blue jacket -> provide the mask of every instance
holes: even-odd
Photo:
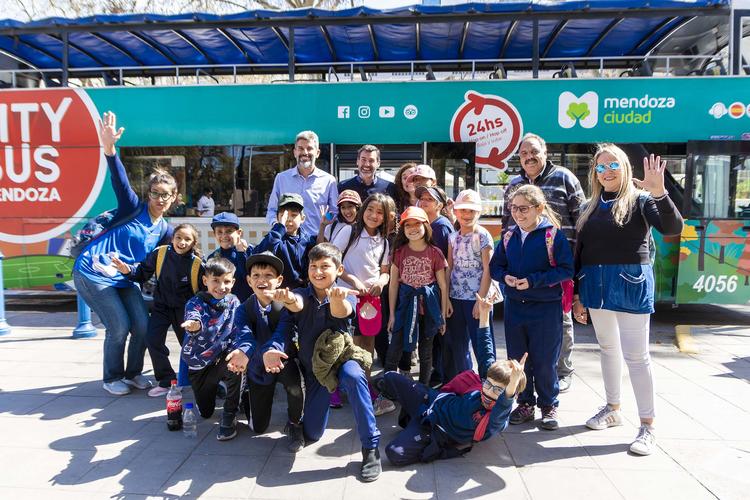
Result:
[[[275,349],[284,352],[291,358],[295,351],[293,347],[293,338],[295,330],[292,316],[286,308],[282,308],[279,315],[278,322],[272,331],[271,328],[269,315],[272,305],[263,310],[254,294],[239,307],[235,315],[234,326],[237,331],[236,338],[248,339],[249,347],[246,353],[250,359],[248,366],[248,375],[254,383],[267,385],[275,381],[275,374],[266,373],[262,357],[265,352],[271,349]],[[252,311],[251,315],[247,314],[249,307]]]
[[[240,304],[236,296],[230,294],[220,301],[215,299],[205,292],[200,292],[189,300],[185,307],[185,320],[195,320],[201,322],[201,329],[196,333],[187,332],[186,339],[182,347],[181,356],[191,370],[199,370],[216,362],[220,356],[225,355],[232,350],[239,349],[247,353],[251,345],[250,340],[239,331],[234,328],[234,320],[237,308]]]
[[[255,248],[254,253],[260,253],[264,251],[270,251],[284,262],[283,280],[282,286],[292,289],[304,286],[307,282],[308,252],[315,244],[315,237],[309,235],[304,229],[300,228],[297,236],[288,235],[284,225],[278,222],[273,225],[269,232]]]
[[[248,299],[253,292],[248,283],[246,277],[247,276],[246,263],[247,257],[253,254],[253,247],[249,245],[245,252],[241,252],[233,248],[226,250],[220,247],[210,254],[206,260],[217,257],[222,257],[232,262],[236,268],[234,275],[235,283],[232,289],[232,293],[242,302]]]
[[[194,259],[200,260],[200,257],[193,253],[179,254],[169,244],[153,296],[154,304],[162,305],[174,309],[184,309],[185,305],[194,294],[191,283],[191,272]],[[148,281],[156,272],[156,267],[158,250],[154,250],[141,262],[135,266],[127,276],[131,280],[142,284]],[[198,277],[199,288],[204,289],[201,278],[204,274],[204,266],[201,262]]]
[[[425,405],[424,420],[432,425],[438,424],[456,442],[462,444],[472,443],[477,425],[486,411],[482,405],[480,391],[475,391],[462,395],[430,391],[429,405]],[[483,440],[501,432],[507,427],[509,415],[512,407],[513,399],[508,397],[503,393],[498,399],[491,411],[490,419]],[[484,379],[488,368],[496,359],[492,343],[490,327],[479,328],[477,335],[479,340],[478,361],[480,378]]]
[[[526,278],[529,282],[529,289],[519,291],[515,287],[504,286],[506,298],[522,301],[536,301],[541,302],[562,300],[561,281],[573,278],[573,258],[570,246],[563,232],[557,230],[553,246],[553,252],[556,263],[555,267],[551,267],[547,251],[546,236],[547,229],[553,226],[544,218],[539,227],[530,232],[522,245],[520,228],[514,226],[506,249],[502,239],[497,245],[490,263],[491,277],[503,285],[506,274],[521,279]]]
[[[393,332],[403,332],[403,352],[413,352],[419,337],[418,310],[419,298],[424,296],[425,320],[425,334],[428,339],[437,334],[439,327],[445,324],[442,313],[440,289],[436,283],[416,288],[400,282],[398,299],[394,321]]]
[[[111,178],[112,185],[117,201],[117,216],[112,219],[109,230],[89,243],[75,261],[74,270],[90,280],[103,285],[124,288],[136,285],[111,266],[112,275],[100,273],[95,264],[110,265],[107,254],[116,253],[121,260],[130,266],[144,260],[148,254],[158,246],[171,242],[173,230],[162,217],[155,223],[151,221],[147,203],[142,203],[130,185],[125,168],[117,155],[105,156]],[[131,219],[123,223],[127,219]]]
[[[436,220],[431,223],[432,235],[432,242],[434,246],[438,247],[446,258],[448,254],[449,238],[451,233],[455,232],[455,229],[447,217],[441,215]]]

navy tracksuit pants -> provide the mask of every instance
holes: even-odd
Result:
[[[538,405],[540,407],[549,406],[558,406],[557,398],[559,391],[556,368],[562,341],[562,301],[540,302],[533,302],[510,299],[506,297],[504,304],[504,322],[507,353],[509,358],[520,360],[524,353],[528,353],[525,369],[527,381],[526,389],[518,396],[518,404]]]
[[[339,389],[346,393],[353,412],[357,431],[363,448],[370,449],[378,447],[380,432],[377,427],[370,393],[366,375],[359,363],[353,360],[348,360],[338,370]],[[329,405],[330,394],[326,388],[320,384],[311,371],[302,366],[305,388],[305,394],[303,420],[303,427],[305,439],[309,441],[316,441],[321,438],[326,427],[330,409]]]
[[[428,436],[430,429],[429,425],[422,424],[422,411],[425,405],[429,405],[430,399],[434,399],[435,391],[424,385],[416,382],[396,372],[386,372],[384,376],[386,392],[400,404],[403,411],[411,418],[406,426],[386,447],[385,452],[390,462],[396,466],[403,466],[413,464],[421,461],[424,450],[429,444]]]
[[[149,317],[146,339],[146,344],[152,363],[156,380],[161,387],[170,387],[170,381],[177,378],[169,359],[169,350],[166,345],[166,339],[168,330],[171,325],[180,345],[182,345],[185,332],[181,325],[184,320],[184,308],[171,308],[161,304],[155,303]]]
[[[441,339],[443,346],[442,352],[443,362],[443,382],[447,382],[463,371],[472,369],[472,362],[468,344],[470,343],[476,359],[480,359],[477,350],[477,333],[479,329],[479,320],[474,318],[472,314],[475,300],[464,300],[451,298],[453,313],[447,322],[447,330],[445,336]],[[493,315],[491,311],[490,316],[490,330],[493,343],[493,351],[495,350],[494,338]]]

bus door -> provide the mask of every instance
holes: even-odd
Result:
[[[423,147],[423,163],[429,165],[436,171],[437,185],[444,189],[449,197],[454,198],[462,189],[476,189],[475,172],[475,143],[433,142],[424,142]]]
[[[676,303],[705,303],[750,304],[750,141],[689,141],[688,145],[684,197],[681,210],[686,223],[681,237],[678,258],[679,266],[676,291]]]

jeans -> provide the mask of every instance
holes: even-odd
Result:
[[[79,272],[74,272],[73,277],[77,292],[97,315],[105,326],[105,337],[103,351],[103,382],[108,383],[126,378],[131,379],[142,373],[146,347],[145,340],[148,321],[148,312],[139,288],[135,286],[119,288],[98,284],[84,277]],[[125,347],[129,332],[130,340],[128,347],[127,366],[124,361]]]
[[[654,385],[649,352],[649,330],[650,314],[634,314],[601,309],[588,309],[601,351],[601,366],[605,389],[607,403],[619,405],[622,373],[622,359],[624,358],[628,368],[640,418],[654,418]]]
[[[574,370],[572,360],[572,350],[574,343],[574,327],[572,315],[572,311],[566,312],[568,313],[563,312],[562,319],[563,329],[561,350],[557,365],[557,374],[558,378],[569,376],[572,374]]]

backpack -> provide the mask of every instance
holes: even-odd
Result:
[[[199,276],[201,265],[201,260],[194,256],[191,267],[190,278],[191,287],[194,294],[200,290],[199,283]],[[162,245],[156,249],[157,253],[155,275],[158,282],[169,245]]]
[[[562,288],[562,303],[563,313],[569,313],[572,309],[574,290],[574,283],[572,279],[568,279],[561,282],[560,284]],[[556,262],[554,256],[554,242],[558,228],[552,227],[548,227],[545,231],[545,244],[547,251],[548,260],[551,267],[556,267]],[[503,238],[503,246],[506,251],[513,232],[509,230],[504,233]]]

